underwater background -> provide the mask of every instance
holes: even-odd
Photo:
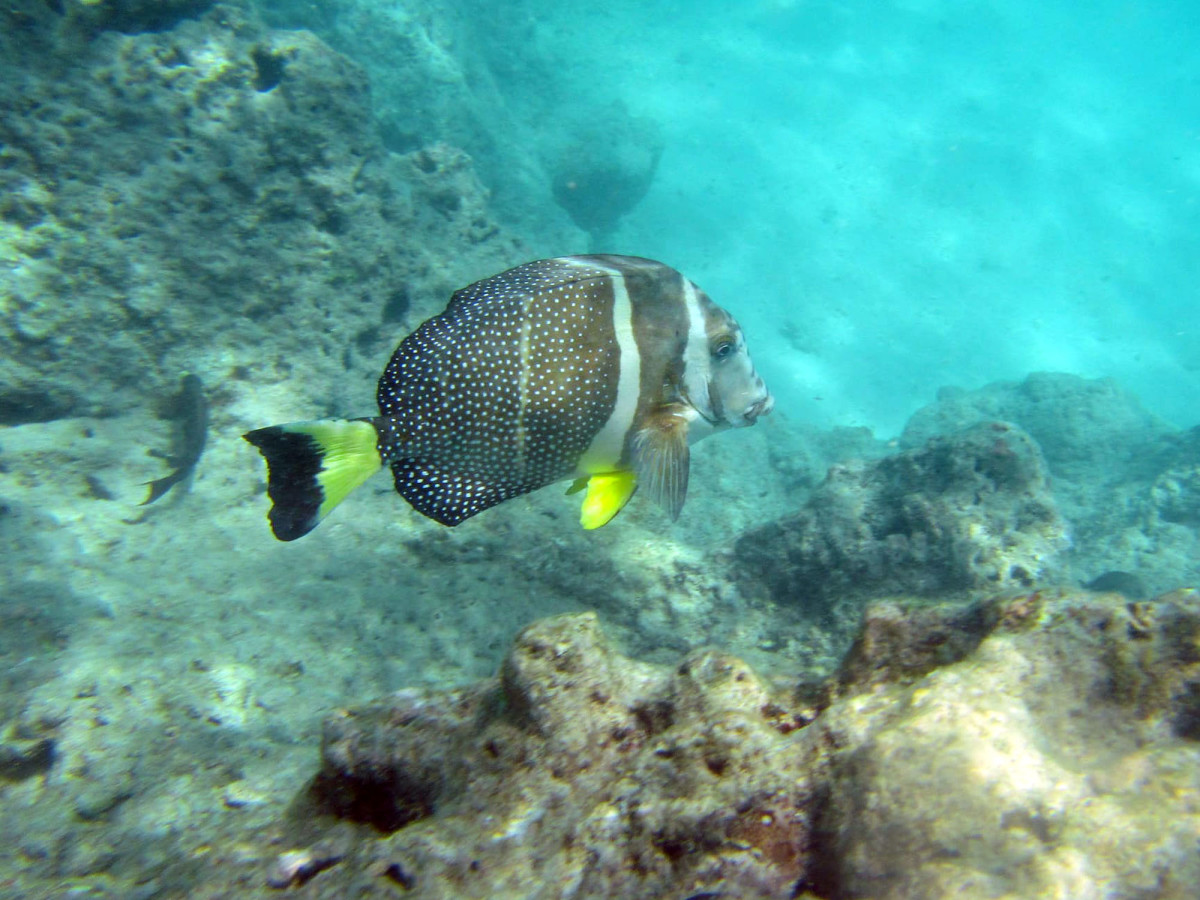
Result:
[[[208,2],[204,0],[14,0],[0,14],[0,897],[198,897],[1195,897],[1200,861],[1200,490],[1200,8],[1191,3],[761,2]],[[265,467],[242,433],[281,421],[373,414],[375,383],[395,345],[464,285],[531,259],[589,252],[650,256],[680,270],[737,317],[776,403],[771,417],[693,447],[688,503],[677,523],[640,496],[600,532],[579,530],[577,498],[547,487],[448,529],[417,515],[379,475],[299,543],[277,543],[268,529]],[[176,470],[182,481],[148,506],[146,484]]]

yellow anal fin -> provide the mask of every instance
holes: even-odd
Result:
[[[582,505],[580,521],[583,528],[590,530],[601,527],[609,522],[627,503],[637,487],[636,475],[631,471],[616,471],[607,473],[595,474],[586,479],[587,492]],[[582,487],[580,478],[568,493],[573,493]]]

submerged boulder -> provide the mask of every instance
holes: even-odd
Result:
[[[386,151],[373,120],[365,70],[308,32],[267,29],[246,8],[192,3],[74,3],[57,13],[43,9],[0,37],[0,255],[12,262],[0,269],[0,291],[9,299],[0,327],[0,424],[19,424],[99,412],[109,414],[145,404],[147,395],[168,390],[180,371],[194,371],[209,385],[222,379],[229,389],[287,380],[301,369],[291,388],[328,400],[328,385],[357,377],[364,397],[399,335],[396,322],[438,310],[452,290],[481,273],[502,269],[526,255],[501,238],[467,154],[432,142],[402,156]],[[96,15],[96,29],[70,27],[86,7]]]
[[[820,688],[771,685],[739,660],[712,650],[694,651],[673,668],[639,664],[608,645],[593,614],[567,615],[534,623],[519,635],[498,676],[461,691],[402,692],[371,707],[339,713],[327,722],[321,771],[308,798],[309,810],[375,825],[374,833],[329,830],[284,853],[267,877],[298,887],[299,896],[389,896],[398,886],[411,898],[574,897],[887,898],[1077,896],[1191,897],[1200,869],[1194,850],[1200,823],[1200,595],[1183,591],[1136,605],[1115,594],[1036,592],[974,597],[968,604],[873,604],[838,675]]]
[[[603,109],[591,111],[575,127],[552,165],[554,199],[568,214],[578,227],[591,235],[594,245],[609,238],[620,220],[640,203],[650,188],[664,147],[660,126],[653,120],[632,115],[619,103]]]
[[[402,693],[380,705],[337,715],[328,721],[315,797],[319,807],[393,832],[348,850],[345,862],[323,877],[332,897],[350,872],[374,871],[424,897],[658,897],[699,893],[715,885],[742,897],[788,896],[805,878],[814,797],[810,777],[818,748],[790,737],[805,720],[741,661],[710,650],[690,654],[674,670],[641,664],[619,655],[604,639],[594,613],[544,619],[520,633],[498,677],[461,692]]]
[[[742,582],[753,592],[764,590],[775,602],[798,605],[816,613],[834,600],[905,594],[932,595],[983,588],[1025,587],[1044,582],[1067,543],[1066,528],[1051,496],[1040,451],[1028,434],[1009,423],[994,421],[978,425],[954,436],[932,438],[921,447],[874,461],[836,464],[799,513],[745,534],[736,544],[735,561]]]

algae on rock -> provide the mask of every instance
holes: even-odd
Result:
[[[591,613],[535,622],[520,634],[498,677],[458,692],[401,693],[375,706],[336,714],[327,724],[323,766],[312,796],[317,810],[371,823],[387,833],[317,832],[301,857],[326,863],[298,888],[302,896],[342,896],[352,885],[365,896],[401,883],[412,897],[739,897],[882,898],[1098,896],[1189,898],[1200,871],[1193,849],[1200,834],[1200,594],[1186,590],[1132,607],[1120,595],[1061,592],[1002,594],[908,611],[894,601],[867,608],[860,636],[838,675],[820,693],[768,685],[741,661],[715,651],[695,651],[673,668],[634,663],[606,644]]]
[[[269,31],[244,9],[218,5],[198,18],[187,18],[201,5],[175,3],[169,28],[131,33],[85,29],[68,11],[26,23],[25,31],[0,37],[0,254],[11,262],[0,270],[0,383],[0,423],[10,424],[126,410],[173,383],[181,371],[195,371],[208,383],[286,379],[302,367],[311,377],[293,381],[322,399],[350,368],[364,398],[399,336],[394,325],[403,313],[432,314],[459,285],[522,259],[526,254],[491,222],[484,192],[462,151],[430,145],[403,156],[385,150],[373,120],[365,71],[306,31]],[[41,54],[21,49],[40,41]],[[357,349],[370,361],[356,366]]]
[[[799,512],[740,536],[735,551],[740,579],[750,592],[764,592],[779,604],[800,606],[814,616],[827,615],[833,605],[861,604],[863,598],[909,594],[928,596],[988,588],[1025,587],[1044,583],[1057,574],[1057,558],[1067,545],[1067,530],[1052,497],[1039,448],[1029,435],[1007,422],[989,422],[951,436],[934,437],[918,448],[873,461],[836,464]],[[853,610],[844,621],[854,622]]]

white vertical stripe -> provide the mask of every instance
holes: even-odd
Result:
[[[684,380],[687,384],[689,372],[694,375],[698,370],[707,373],[709,354],[708,350],[707,317],[700,303],[696,286],[690,280],[683,278],[684,303],[688,319],[688,336],[684,354]]]
[[[710,309],[700,302],[700,291],[690,280],[683,278],[684,303],[688,318],[688,337],[683,356],[684,368],[681,387],[688,408],[683,413],[688,422],[688,443],[692,444],[713,433],[714,425],[710,420],[713,414],[709,392],[709,381],[712,375],[709,342]]]
[[[700,301],[697,287],[690,280],[683,278],[683,297],[688,320],[688,335],[683,357],[682,387],[687,403],[700,411],[707,412],[709,404],[708,387],[711,365],[709,350],[708,316]]]
[[[618,269],[571,259],[571,264],[608,273],[611,279],[613,294],[612,323],[619,351],[617,392],[613,409],[604,425],[596,435],[580,460],[577,469],[581,475],[612,471],[620,459],[626,436],[632,426],[637,409],[640,392],[641,372],[640,355],[634,332],[633,308],[623,273]]]

